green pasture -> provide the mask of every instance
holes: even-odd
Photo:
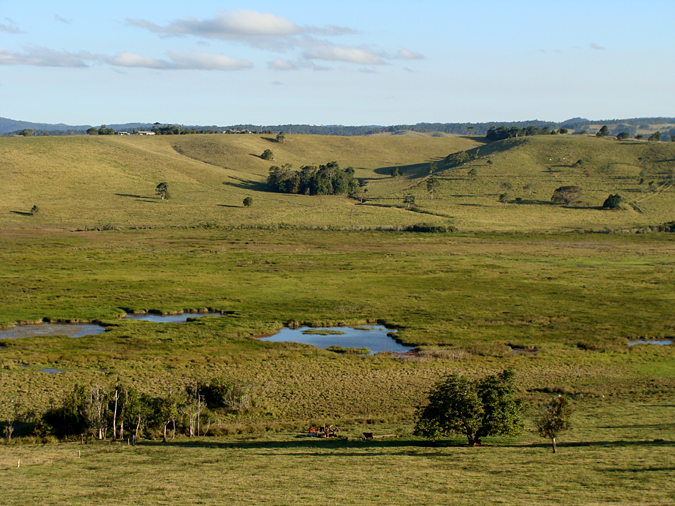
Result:
[[[333,137],[288,135],[285,144],[257,135],[198,135],[153,137],[0,138],[0,294],[0,327],[39,321],[101,321],[106,333],[82,338],[55,336],[0,340],[0,416],[4,417],[12,400],[38,413],[55,406],[75,384],[109,384],[119,379],[155,397],[221,375],[253,385],[255,405],[248,413],[220,415],[207,437],[177,439],[164,445],[151,438],[134,447],[106,442],[37,444],[30,439],[0,445],[0,492],[3,504],[252,504],[670,504],[674,500],[672,451],[675,396],[675,346],[627,345],[630,340],[672,339],[675,334],[675,241],[669,233],[635,233],[673,220],[675,143],[653,143],[561,135],[514,139],[486,145],[479,137],[429,136]],[[519,394],[528,404],[525,433],[511,438],[487,438],[485,447],[467,448],[460,439],[432,443],[412,436],[415,412],[429,387],[444,374],[455,372],[478,378],[508,368],[515,370]],[[288,323],[321,326],[386,324],[402,342],[419,347],[415,356],[341,354],[304,345],[260,341]],[[270,164],[322,164],[332,160],[353,167],[367,190],[365,203],[342,196],[287,195],[267,192],[264,183]],[[532,431],[539,402],[559,393],[571,397],[575,407],[573,429],[561,437],[558,455]],[[124,311],[202,311],[209,309],[228,313],[178,325],[120,319]],[[398,435],[398,439],[317,441],[294,437],[308,426],[337,423],[346,437],[359,438],[363,432]],[[554,189],[564,185],[581,185],[585,197],[568,207],[549,203]],[[455,226],[459,232],[431,234],[385,230],[421,223]],[[477,158],[456,168],[445,165],[445,156],[464,149]],[[609,193],[624,196],[623,210],[600,209]],[[438,163],[433,200],[427,190],[430,162]],[[153,189],[165,180],[174,198],[162,202]],[[274,151],[273,163],[258,158],[265,148]],[[402,200],[410,194],[416,198],[409,210]],[[249,195],[255,202],[249,209],[241,203]],[[397,166],[402,176],[389,176]]]
[[[672,401],[655,398],[648,401],[598,401],[577,403],[576,427],[563,436],[557,454],[551,454],[550,445],[529,430],[517,438],[490,441],[486,447],[466,448],[459,440],[435,444],[406,435],[397,439],[328,441],[296,437],[296,433],[263,434],[241,437],[180,439],[169,443],[143,442],[136,446],[117,444],[0,445],[0,490],[4,504],[139,504],[148,505],[174,503],[203,504],[340,504],[413,504],[434,505],[525,504],[664,505],[675,500],[673,443],[674,433]],[[362,436],[358,431],[368,427],[353,427],[353,437]]]
[[[189,136],[122,137],[0,138],[0,166],[4,198],[0,204],[0,227],[36,229],[138,228],[164,226],[191,226],[203,223],[240,226],[279,226],[359,228],[392,227],[424,222],[452,225],[463,231],[561,231],[583,229],[633,229],[672,221],[675,195],[670,183],[675,162],[675,144],[564,135],[512,139],[485,145],[483,139],[457,136],[433,137],[391,136],[376,137],[288,136],[283,145],[264,135],[197,135]],[[270,193],[264,184],[271,165],[290,164],[296,169],[309,164],[323,164],[335,160],[343,167],[352,166],[364,186],[365,203],[342,196],[311,196]],[[574,184],[583,187],[584,199],[569,206],[554,205],[549,201],[555,188]],[[457,168],[442,163],[447,155],[464,149],[478,158]],[[600,207],[610,193],[624,196],[623,210],[609,212]],[[431,162],[438,163],[437,182],[432,200],[426,185]],[[173,199],[163,202],[153,192],[158,182],[167,182]],[[259,158],[264,149],[272,149],[275,159],[269,162]],[[410,194],[417,200],[410,208],[402,201]],[[510,204],[498,202],[502,193],[508,193]],[[253,207],[242,206],[245,197],[253,197]],[[392,168],[400,168],[400,177],[390,177]],[[29,212],[34,204],[41,209],[34,217]]]

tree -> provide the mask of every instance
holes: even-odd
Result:
[[[563,186],[555,190],[550,200],[555,203],[563,203],[567,205],[573,202],[580,200],[583,196],[581,187],[577,186]]]
[[[482,438],[494,435],[508,435],[517,434],[522,428],[521,416],[522,402],[515,399],[514,373],[506,370],[501,373],[473,381],[456,374],[449,375],[439,381],[428,393],[428,404],[418,409],[415,434],[428,437],[440,437],[455,433],[462,433],[467,437],[470,447],[481,443]]]
[[[605,137],[610,135],[610,132],[608,127],[606,126],[608,125],[605,125],[600,128],[600,129],[596,134],[597,137]]]
[[[168,189],[168,184],[165,182],[161,182],[156,186],[155,193],[163,200],[167,199],[167,201],[170,197],[170,195]]]
[[[469,170],[467,174],[472,177],[476,177],[478,173],[478,172],[475,168],[471,168],[473,169]]]
[[[645,137],[644,136],[643,134],[636,134],[634,139],[641,140]]]
[[[391,177],[397,177],[401,175],[400,168],[398,167],[394,167],[396,168],[392,168],[390,172]]]
[[[433,200],[434,189],[435,189],[437,181],[436,180],[436,179],[432,176],[427,179],[426,186],[430,196],[430,199]]]
[[[34,134],[34,130],[32,129],[24,129],[19,132],[19,135],[26,137],[35,135]]]
[[[456,166],[465,163],[471,159],[471,156],[465,151],[458,151],[447,156],[445,160],[449,166]]]
[[[431,174],[435,173],[438,169],[437,163],[435,162],[431,162],[429,165],[428,169],[428,173]]]
[[[624,140],[629,138],[629,133],[627,132],[622,132],[618,134],[617,137],[618,140]]]
[[[407,203],[407,209],[409,209],[411,205],[415,206],[415,196],[410,194],[409,194],[405,196],[403,201],[406,205]]]
[[[501,193],[498,198],[499,202],[503,203],[504,205],[505,207],[507,203],[510,202],[511,198],[510,194],[507,192],[503,193]]]
[[[37,205],[35,205],[31,207],[30,213],[32,216],[36,216],[39,212],[39,209]]]
[[[621,207],[622,197],[618,194],[614,195],[610,194],[608,198],[604,201],[603,206],[604,209],[620,209]]]
[[[566,134],[570,131],[566,128],[559,128],[558,131],[559,134]]]
[[[259,156],[264,160],[270,160],[274,159],[274,157],[273,152],[269,149],[265,149],[261,155]]]
[[[523,186],[523,190],[527,191],[528,192],[528,196],[531,197],[532,195],[532,193],[535,187],[534,183],[529,183]]]
[[[649,136],[648,139],[649,142],[660,142],[661,138],[661,134],[660,131],[657,131]]]
[[[98,129],[94,127],[92,127],[88,129],[87,128],[86,133],[89,135],[98,135]]]
[[[559,434],[571,428],[570,419],[572,411],[568,401],[565,397],[560,396],[549,399],[548,402],[542,405],[541,414],[537,421],[537,427],[540,435],[551,439],[552,443],[553,453],[557,452],[556,439]]]
[[[243,201],[243,205],[246,207],[251,207],[253,204],[253,198],[249,196],[250,197],[246,197]]]
[[[279,132],[281,133],[277,134],[276,139],[277,142],[282,144],[285,142],[286,138],[285,134],[283,132]]]
[[[107,128],[106,125],[102,125],[97,131],[98,135],[114,135],[114,130],[111,128]]]

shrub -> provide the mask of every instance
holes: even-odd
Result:
[[[253,198],[249,196],[250,197],[246,197],[243,201],[243,205],[246,207],[251,207],[253,204]]]
[[[555,203],[562,203],[569,204],[576,201],[580,200],[583,196],[581,187],[577,186],[563,186],[555,190],[550,200]]]
[[[33,205],[30,211],[30,214],[34,216],[38,214],[39,213],[39,209],[37,205]]]
[[[273,152],[269,149],[265,149],[261,155],[259,156],[264,160],[272,160],[274,157]]]
[[[614,195],[610,194],[608,198],[604,201],[603,206],[603,208],[608,209],[620,209],[621,207],[620,203],[621,205],[622,197],[618,194]]]

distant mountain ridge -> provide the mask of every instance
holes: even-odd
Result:
[[[396,133],[408,131],[432,134],[436,133],[484,135],[490,127],[498,127],[502,126],[523,128],[528,126],[547,127],[552,129],[565,128],[578,131],[597,125],[608,125],[611,131],[617,133],[623,129],[631,131],[639,129],[644,130],[651,130],[653,125],[669,125],[670,129],[675,129],[675,118],[661,117],[619,119],[607,120],[592,120],[577,117],[561,122],[553,122],[537,120],[508,122],[501,121],[472,123],[422,123],[385,126],[377,125],[358,126],[293,124],[277,125],[265,125],[243,124],[227,126],[179,125],[182,129],[208,129],[216,131],[235,130],[239,129],[253,131],[269,130],[275,132],[324,135],[369,135],[381,133]],[[74,135],[83,134],[94,125],[77,125],[38,123],[0,118],[0,135],[17,133],[25,129],[32,129],[38,134],[45,133],[56,135]],[[116,131],[149,130],[155,123],[106,124]]]

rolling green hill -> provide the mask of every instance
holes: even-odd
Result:
[[[266,135],[197,135],[145,137],[41,137],[0,139],[1,182],[0,228],[60,228],[188,226],[206,223],[224,225],[280,225],[350,227],[400,226],[423,222],[452,225],[461,230],[548,230],[628,228],[660,224],[672,220],[675,194],[668,183],[675,163],[675,144],[628,141],[581,136],[541,136],[512,139],[485,145],[481,138],[396,136],[351,137],[292,135],[282,145]],[[342,168],[352,166],[365,185],[367,201],[363,204],[343,196],[306,196],[270,193],[264,184],[270,165],[292,164],[293,168],[324,163],[337,160]],[[550,198],[556,187],[576,184],[585,190],[581,202],[568,206],[551,205]],[[608,194],[618,193],[636,205],[612,212],[600,209]],[[465,149],[478,158],[455,168],[442,163],[448,154]],[[434,160],[439,166],[432,200],[427,190],[428,167]],[[155,185],[166,180],[173,198],[162,202],[154,193]],[[272,149],[275,159],[267,162],[258,156],[266,149]],[[408,194],[416,198],[409,210],[403,201]],[[255,204],[246,209],[241,202],[249,195]],[[389,171],[399,166],[402,176],[393,178]],[[41,211],[34,217],[28,211],[36,204]],[[499,202],[499,195],[507,192],[509,203]]]

